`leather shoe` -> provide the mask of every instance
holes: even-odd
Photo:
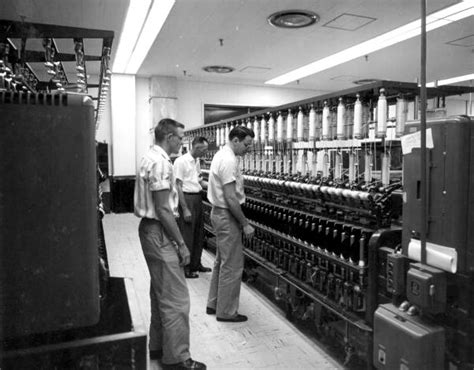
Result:
[[[244,322],[248,320],[248,317],[244,315],[238,314],[234,317],[230,318],[221,318],[217,317],[217,321],[224,322]]]
[[[208,307],[206,307],[206,314],[211,315],[217,314],[216,313],[216,309]]]
[[[207,368],[205,364],[191,359],[192,358],[190,358],[185,361],[179,363],[173,364],[162,364],[163,369],[168,370],[194,369],[204,370],[208,369]]]
[[[204,265],[200,265],[197,269],[197,271],[202,272],[211,272],[212,270],[211,268],[203,266]]]
[[[191,271],[185,271],[185,278],[191,279],[196,278],[200,277],[199,276],[197,272]]]
[[[163,356],[163,352],[160,348],[159,350],[150,350],[149,352],[149,356],[151,360],[158,360],[162,358]]]

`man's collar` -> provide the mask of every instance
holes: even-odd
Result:
[[[192,161],[196,160],[191,154],[190,152],[186,152],[186,153],[182,155],[183,159],[188,161],[190,162],[194,162]]]
[[[160,146],[155,144],[152,149],[169,161],[171,161],[169,156],[167,152]]]
[[[230,152],[235,156],[237,155],[235,153],[231,146],[228,143],[224,145],[223,149],[224,149]]]

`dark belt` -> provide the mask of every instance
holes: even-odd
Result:
[[[214,205],[212,205],[212,208],[220,209],[222,210],[226,210],[230,212],[229,208],[222,207]]]
[[[148,217],[144,217],[141,219],[149,222],[151,221],[152,222],[160,223],[162,225],[161,221],[156,219],[146,218]],[[174,216],[175,220],[178,220],[179,218],[179,216]]]
[[[201,195],[201,193],[199,192],[194,193],[188,192],[183,192],[184,194],[189,195]]]

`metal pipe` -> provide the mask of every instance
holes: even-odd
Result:
[[[427,224],[426,226],[427,218],[427,193],[426,189],[427,183],[427,175],[426,171],[427,167],[426,148],[426,0],[421,0],[421,69],[420,78],[421,82],[420,91],[420,115],[421,137],[421,216],[420,240],[421,242],[421,263],[426,265],[426,238]]]
[[[178,100],[178,98],[177,97],[169,96],[150,96],[148,100],[150,104],[151,102],[151,100],[156,99],[165,99]]]

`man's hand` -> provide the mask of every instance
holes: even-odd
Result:
[[[177,250],[179,261],[180,266],[185,266],[189,264],[190,262],[190,254],[188,249],[185,243],[183,242],[177,245]]]
[[[185,209],[187,210],[183,210],[183,218],[186,223],[190,223],[192,219],[192,217],[190,216],[192,216],[190,211],[188,210],[190,209]]]
[[[247,240],[251,239],[254,235],[254,231],[255,231],[253,227],[248,223],[247,224],[243,226],[243,234],[245,239]]]

